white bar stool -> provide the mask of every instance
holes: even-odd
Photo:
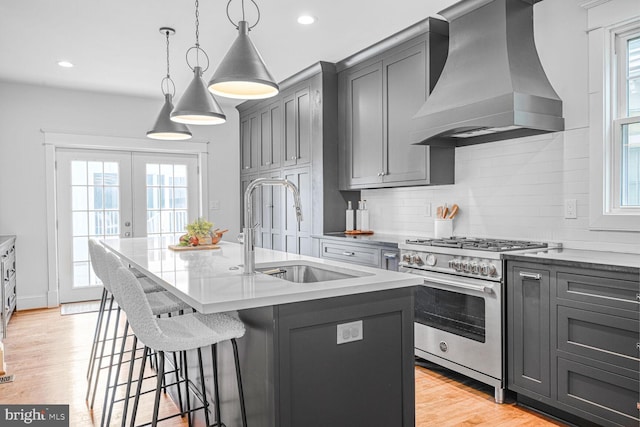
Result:
[[[209,411],[202,364],[201,348],[211,347],[213,369],[216,421],[216,426],[222,426],[220,408],[217,365],[217,343],[230,340],[233,348],[237,382],[243,427],[246,426],[246,415],[236,339],[242,337],[245,332],[245,326],[240,320],[230,315],[222,313],[205,315],[200,313],[191,313],[176,317],[156,318],[138,281],[132,273],[125,268],[118,268],[115,279],[112,284],[112,292],[118,304],[123,308],[136,338],[145,344],[144,356],[151,350],[155,350],[159,356],[154,406],[151,425],[155,426],[158,421],[159,401],[164,373],[164,352],[179,353],[185,364],[184,368],[185,378],[176,382],[186,384],[187,396],[187,413],[203,409],[207,426],[211,425],[209,419]],[[190,350],[197,350],[203,407],[191,409],[188,393],[190,385],[186,363],[187,357],[185,353]],[[136,414],[142,386],[146,358],[143,356],[135,395],[131,425],[135,425]],[[129,396],[129,390],[132,380],[132,369],[130,369],[126,396]],[[185,415],[183,413],[172,416]],[[193,393],[198,397],[198,393]]]

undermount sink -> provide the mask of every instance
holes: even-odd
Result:
[[[268,267],[256,268],[256,271],[292,282],[297,283],[309,283],[330,281],[358,277],[365,275],[359,272],[353,272],[354,274],[322,268],[321,267],[302,264],[291,264],[293,265],[272,266]]]

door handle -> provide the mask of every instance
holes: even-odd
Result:
[[[126,237],[130,237],[131,235],[131,233],[129,232],[125,232],[124,235]]]
[[[519,276],[525,278],[527,278],[536,280],[540,280],[541,279],[541,275],[537,273],[519,272]]]
[[[124,226],[128,227],[131,226],[131,222],[130,221],[126,221],[124,224]]]

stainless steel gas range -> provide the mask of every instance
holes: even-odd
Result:
[[[399,245],[401,258],[399,271],[420,275],[424,277],[424,285],[415,292],[415,354],[419,357],[471,377],[494,387],[496,403],[503,403],[505,370],[504,361],[504,289],[502,253],[517,251],[524,252],[537,250],[549,247],[547,243],[507,240],[453,237],[444,239],[410,239]]]

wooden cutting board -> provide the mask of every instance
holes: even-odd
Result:
[[[353,230],[349,231],[345,231],[344,234],[351,235],[370,235],[374,234],[374,232],[370,230]]]
[[[220,249],[220,246],[216,245],[207,245],[189,246],[169,245],[168,248],[174,251],[183,251],[204,250],[211,250]]]

